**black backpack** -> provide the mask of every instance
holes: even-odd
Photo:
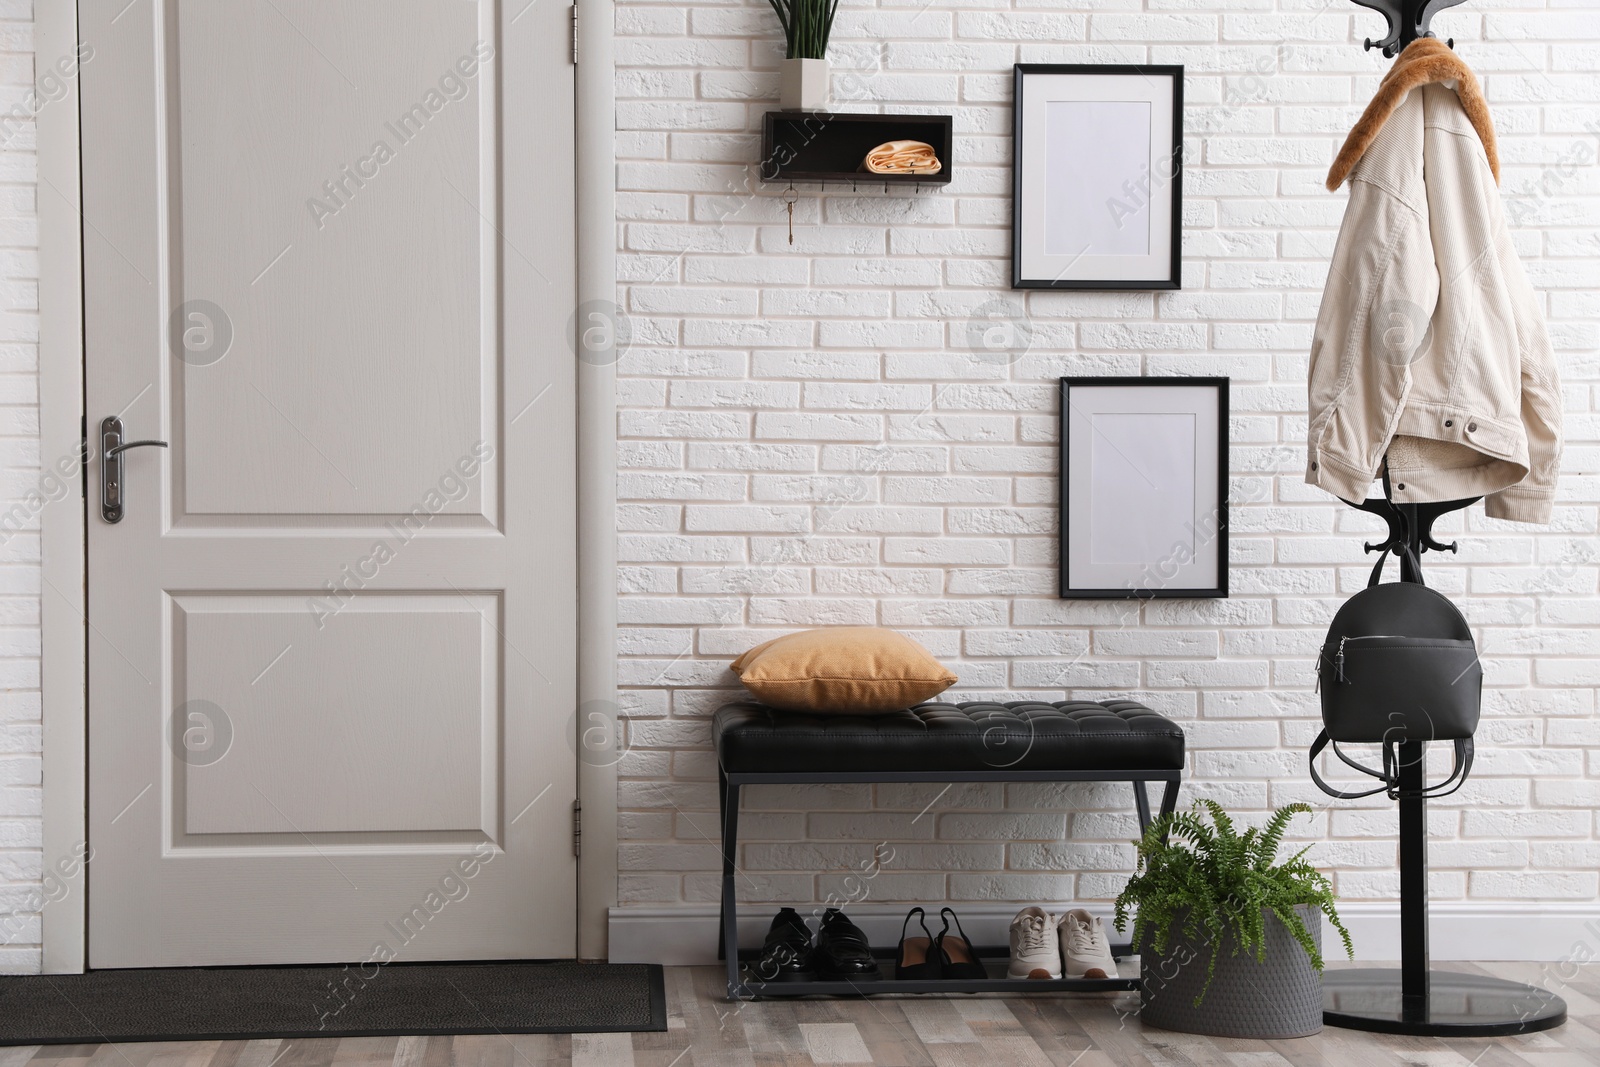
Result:
[[[1402,582],[1381,583],[1382,569],[1389,552],[1379,556],[1367,588],[1350,598],[1335,614],[1317,664],[1324,727],[1310,749],[1311,777],[1325,793],[1340,799],[1354,799],[1386,791],[1391,798],[1399,799],[1397,744],[1407,741],[1453,741],[1456,765],[1448,780],[1423,790],[1421,796],[1443,796],[1458,789],[1470,772],[1473,756],[1472,740],[1481,712],[1482,669],[1468,623],[1458,608],[1444,595],[1424,585],[1415,556],[1404,543],[1391,550],[1402,556]],[[1384,782],[1374,789],[1351,793],[1333,789],[1317,773],[1316,758],[1329,744],[1342,762]],[[1356,762],[1338,749],[1338,742],[1382,744],[1383,770],[1375,770]]]

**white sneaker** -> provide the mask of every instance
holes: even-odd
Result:
[[[1006,976],[1015,979],[1057,979],[1061,977],[1061,962],[1056,933],[1057,920],[1041,907],[1031,906],[1021,910],[1010,923],[1010,960]]]
[[[1101,920],[1081,908],[1066,913],[1061,919],[1059,928],[1060,954],[1065,962],[1064,972],[1067,978],[1086,978],[1090,979],[1117,978],[1118,974],[1115,961],[1110,951],[1108,938]]]

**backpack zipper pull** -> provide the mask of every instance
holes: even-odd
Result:
[[[1349,639],[1348,636],[1343,636],[1336,651],[1335,660],[1335,680],[1341,683],[1346,681],[1344,671],[1345,657],[1344,646]]]

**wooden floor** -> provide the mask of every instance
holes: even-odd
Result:
[[[1390,1037],[1333,1029],[1307,1039],[1272,1042],[1213,1039],[1143,1029],[1129,1011],[1137,1006],[1137,994],[1017,997],[883,997],[857,1001],[819,1000],[729,1003],[723,999],[720,974],[713,968],[672,968],[667,971],[669,1027],[666,1033],[314,1039],[0,1048],[0,1067],[293,1067],[541,1067],[550,1063],[601,1067],[715,1067],[870,1063],[888,1065],[1032,1067],[1218,1067],[1222,1065],[1364,1067],[1592,1067],[1600,1064],[1600,964],[1561,971],[1554,965],[1497,964],[1490,974],[1542,983],[1567,997],[1570,1021],[1557,1031],[1520,1038],[1446,1040]]]

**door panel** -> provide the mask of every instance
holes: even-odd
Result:
[[[81,0],[81,29],[95,56],[83,69],[87,417],[121,416],[126,438],[170,441],[124,454],[125,519],[113,525],[89,508],[91,967],[571,956],[576,900],[569,825],[576,764],[567,735],[574,705],[573,360],[564,335],[573,300],[572,82],[565,9],[537,4],[511,12],[489,0]],[[422,903],[428,922],[395,925]],[[462,888],[439,898],[442,878]]]
[[[318,635],[308,622],[304,596],[174,596],[175,728],[192,736],[174,739],[175,749],[195,754],[174,764],[186,799],[178,829],[185,836],[238,833],[280,834],[287,824],[303,832],[445,830],[495,834],[494,771],[499,767],[497,601],[491,597],[447,593],[421,596],[387,595],[354,599],[337,623]],[[228,709],[227,736],[194,736],[220,718],[210,705]],[[380,669],[355,671],[374,648],[388,653]],[[397,710],[413,706],[427,710],[397,727]],[[184,715],[190,692],[197,695],[193,720]],[[255,677],[237,667],[250,663],[263,664]]]
[[[227,310],[233,349],[213,366],[173,365],[182,493],[173,497],[176,521],[199,515],[395,515],[416,505],[417,476],[449,469],[464,441],[495,440],[492,384],[497,353],[481,324],[495,322],[494,231],[474,205],[495,203],[496,93],[479,91],[495,66],[479,60],[478,4],[461,1],[306,4],[303,39],[272,4],[192,0],[176,8],[176,62],[166,69],[169,165],[175,179],[165,191],[173,279],[187,299],[206,299]],[[449,513],[480,513],[479,486],[472,482],[467,498],[449,503]],[[285,460],[301,473],[295,480],[271,477]],[[318,420],[317,410],[332,406],[344,417]],[[370,47],[375,27],[382,27],[382,47]]]

